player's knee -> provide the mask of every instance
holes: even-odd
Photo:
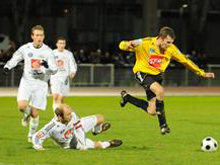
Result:
[[[148,108],[148,112],[150,115],[155,116],[156,114],[156,107],[150,107],[152,108]]]
[[[160,88],[158,89],[156,94],[158,98],[163,99],[164,97],[164,89],[162,88]]]
[[[100,124],[104,122],[104,116],[100,114],[97,114],[96,116],[97,120],[97,124]]]
[[[53,100],[57,102],[58,102],[59,96],[59,94],[54,94],[53,96]]]
[[[101,146],[101,142],[96,141],[94,144],[94,148],[97,149],[103,149],[102,144]]]
[[[20,111],[24,111],[27,107],[27,103],[23,102],[19,102],[21,103],[18,103],[18,108]]]
[[[32,109],[31,114],[32,117],[34,118],[38,117],[39,113],[40,112],[36,109]]]

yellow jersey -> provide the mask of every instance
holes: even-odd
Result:
[[[142,38],[141,41],[142,41],[139,46],[138,46],[133,49],[129,49],[128,46],[129,41],[121,41],[119,45],[120,50],[135,52],[136,56],[136,62],[133,68],[133,72],[135,73],[139,71],[153,75],[157,75],[165,71],[169,64],[171,59],[173,59],[181,63],[189,69],[191,70],[200,76],[205,74],[204,70],[201,69],[184,55],[178,49],[174,44],[171,44],[164,52],[160,52],[159,48],[156,44],[156,38],[158,37],[149,37],[145,38]]]

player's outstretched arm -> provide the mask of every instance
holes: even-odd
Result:
[[[203,74],[202,77],[207,78],[213,78],[214,79],[215,78],[215,74],[212,72],[205,72],[204,76]]]

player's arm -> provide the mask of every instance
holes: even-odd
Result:
[[[18,63],[24,59],[23,57],[22,48],[19,48],[13,55],[11,59],[8,61],[4,67],[4,69],[6,72],[10,70],[16,66],[17,66]]]
[[[141,39],[136,39],[138,40],[123,41],[120,42],[119,47],[121,50],[134,52],[136,47],[137,47],[143,43],[143,40]]]
[[[69,76],[70,78],[74,78],[75,75],[77,71],[77,65],[74,57],[72,53],[70,52],[69,56],[69,60],[70,72]]]
[[[79,150],[87,150],[86,141],[85,133],[83,129],[82,130],[82,126],[78,126],[80,127],[75,127],[75,136],[77,140],[78,144]]]
[[[174,46],[172,46],[172,52],[173,50],[172,57],[172,58],[178,62],[179,62],[195,73],[200,76],[201,76],[205,78],[213,78],[215,77],[214,73],[210,72],[206,72],[198,67],[198,66],[183,54]]]
[[[47,124],[41,129],[37,132],[36,132],[32,138],[32,140],[33,148],[37,150],[44,150],[43,146],[43,142],[48,138],[50,138],[54,130],[55,126],[56,125],[54,121],[52,121]]]

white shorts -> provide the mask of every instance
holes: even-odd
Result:
[[[47,98],[48,86],[46,82],[39,80],[29,80],[22,78],[21,79],[18,90],[17,100],[18,102],[24,100],[29,101],[29,105],[40,110],[45,110],[46,108],[47,102]]]
[[[96,115],[93,115],[89,116],[83,117],[80,119],[82,126],[82,127],[85,133],[86,133],[91,130],[96,126],[97,122],[97,120]]]
[[[69,79],[67,82],[63,82],[58,80],[50,79],[51,89],[52,94],[58,93],[56,94],[64,95],[64,96],[69,94],[70,87],[69,86]]]

